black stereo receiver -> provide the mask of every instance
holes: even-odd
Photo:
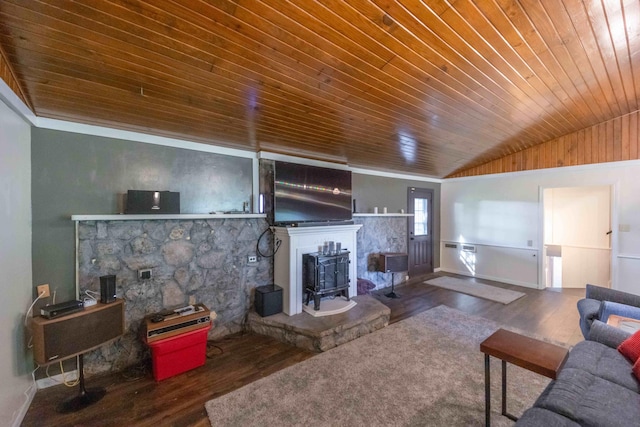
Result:
[[[59,317],[80,311],[84,309],[83,301],[78,300],[74,300],[46,306],[41,308],[40,312],[42,316],[48,319]]]

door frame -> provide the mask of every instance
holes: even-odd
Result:
[[[611,231],[611,248],[610,271],[611,289],[618,289],[618,242],[619,224],[618,217],[619,181],[614,182],[593,183],[582,185],[572,185],[568,184],[562,185],[555,185],[539,186],[538,205],[538,243],[538,250],[539,254],[538,261],[538,289],[546,289],[546,278],[544,270],[544,266],[546,255],[544,244],[544,190],[556,188],[574,188],[604,186],[610,186],[611,190],[610,213]]]

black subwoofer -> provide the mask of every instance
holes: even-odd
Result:
[[[276,285],[266,285],[262,286],[256,287],[255,294],[255,299],[254,303],[256,312],[261,316],[264,317],[282,312],[283,304],[283,299],[282,288]]]

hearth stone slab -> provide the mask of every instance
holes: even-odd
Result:
[[[248,323],[249,329],[256,333],[272,337],[280,341],[297,347],[319,352],[325,351],[387,326],[390,318],[390,309],[374,298],[368,295],[360,295],[352,298],[357,302],[356,306],[346,312],[324,317],[314,317],[306,313],[302,313],[291,316],[281,313],[266,317],[260,317],[255,311],[249,312]]]
[[[355,307],[356,303],[353,298],[349,300],[341,296],[331,299],[327,299],[323,300],[319,310],[315,310],[313,302],[312,300],[309,304],[303,304],[303,312],[311,315],[314,317],[319,317],[333,315],[345,312]]]

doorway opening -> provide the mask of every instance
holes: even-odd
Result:
[[[544,218],[543,223],[544,243],[543,264],[544,274],[542,274],[543,288],[585,288],[587,283],[611,288],[611,238],[612,186],[587,186],[578,187],[547,188],[543,190],[543,202]]]

